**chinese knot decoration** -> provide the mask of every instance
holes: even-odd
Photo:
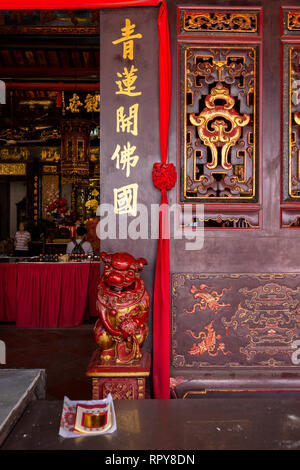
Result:
[[[123,252],[119,253],[109,254],[102,252],[99,258],[105,263],[104,272],[100,279],[98,290],[98,296],[96,305],[99,316],[94,328],[94,334],[95,340],[100,350],[100,357],[103,362],[114,360],[120,363],[129,363],[141,359],[142,354],[141,348],[147,339],[148,333],[148,327],[147,323],[149,308],[149,295],[144,286],[144,282],[140,277],[139,273],[147,262],[144,258],[135,259],[132,255]]]
[[[172,189],[175,185],[177,177],[175,166],[171,163],[169,164],[165,164],[155,163],[153,166],[152,177],[153,183],[156,188],[160,190],[164,189],[168,190]]]

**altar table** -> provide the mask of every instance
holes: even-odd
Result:
[[[91,316],[96,316],[96,302],[97,286],[100,275],[100,262],[84,262],[82,263],[6,263],[0,264],[0,322],[16,322],[16,327],[29,328],[50,328],[78,326]]]
[[[159,454],[159,450],[180,450],[283,450],[300,450],[300,398],[287,398],[277,396],[277,398],[208,398],[188,400],[118,400],[114,402],[116,414],[117,429],[114,433],[101,436],[81,436],[77,438],[65,439],[58,435],[63,402],[38,400],[31,403],[5,442],[1,450],[102,450],[104,458],[111,455],[114,449],[116,455],[122,455],[121,450],[126,450],[129,455],[135,455],[133,450],[152,450],[151,455]],[[195,452],[195,469],[203,463],[203,454]],[[97,458],[98,465],[103,463],[101,453]],[[139,468],[144,468],[141,461]]]

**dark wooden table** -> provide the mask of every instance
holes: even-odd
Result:
[[[208,450],[237,449],[248,450],[291,450],[300,449],[300,398],[290,399],[239,398],[235,399],[211,398],[185,400],[157,400],[115,401],[118,430],[114,434],[101,436],[84,436],[73,439],[62,439],[58,433],[62,406],[62,402],[38,400],[30,404],[21,418],[2,446],[2,450],[125,450]]]

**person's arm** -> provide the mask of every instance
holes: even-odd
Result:
[[[87,246],[87,253],[88,255],[92,255],[93,253],[93,249],[91,243],[87,241],[86,244],[87,242],[86,248]]]
[[[72,250],[74,245],[73,242],[69,242],[66,249],[66,254],[71,254]]]
[[[27,233],[27,238],[25,242],[24,243],[24,244],[26,247],[31,240],[31,236],[29,232],[27,232],[28,234]]]

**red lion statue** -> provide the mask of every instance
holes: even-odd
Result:
[[[148,262],[143,258],[136,259],[131,255],[123,252],[119,253],[109,254],[102,252],[99,257],[104,263],[104,272],[100,279],[98,290],[98,297],[96,306],[99,318],[96,322],[94,329],[94,334],[95,340],[100,350],[100,356],[103,361],[109,361],[114,359],[120,363],[127,363],[141,359],[142,354],[141,348],[147,339],[148,333],[148,327],[147,323],[149,308],[149,295],[144,286],[144,282],[140,277],[139,273]]]

